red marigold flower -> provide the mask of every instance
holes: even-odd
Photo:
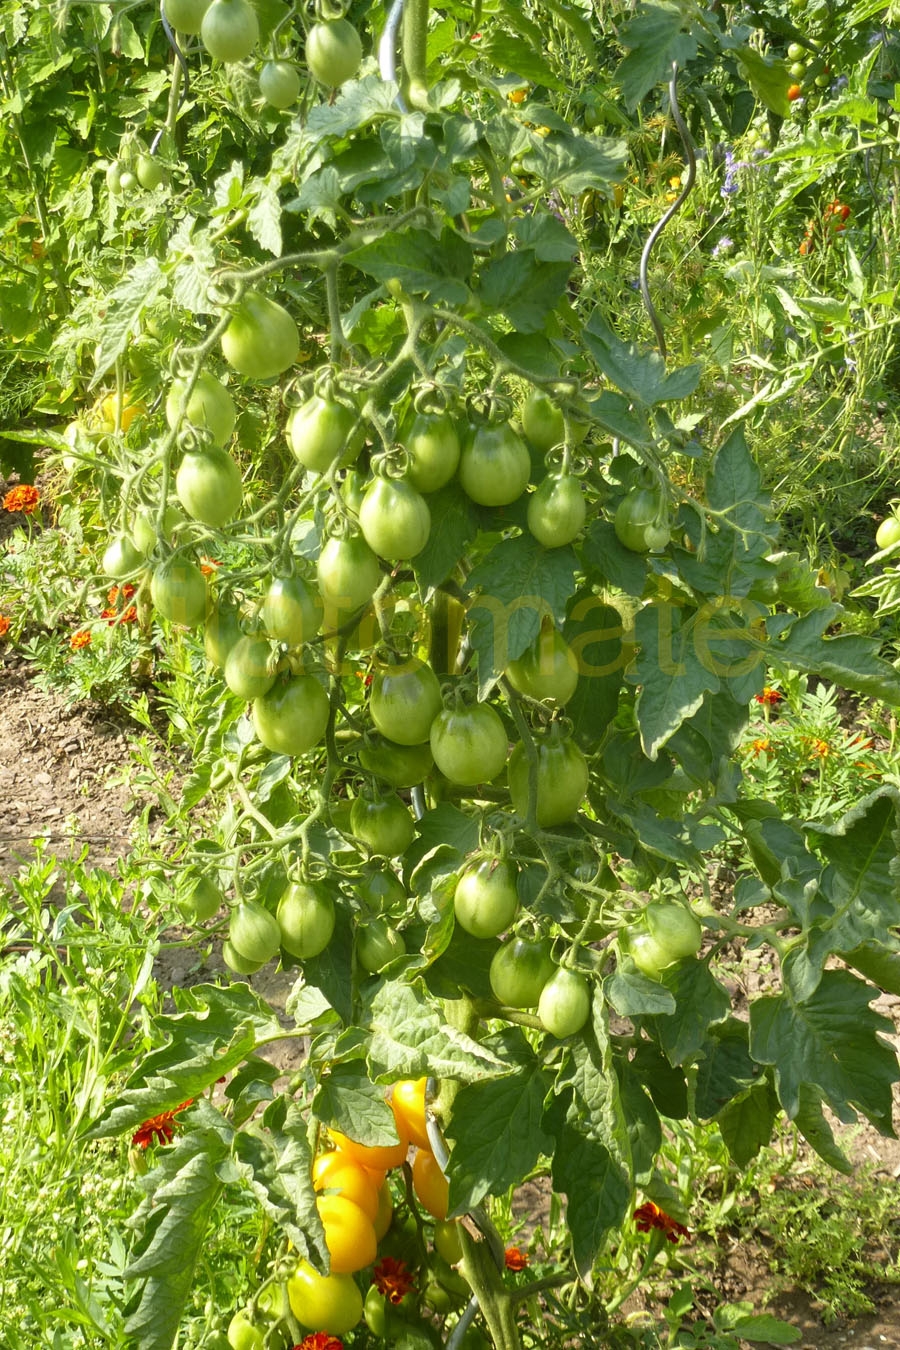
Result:
[[[208,577],[214,574],[215,571],[221,564],[216,560],[208,558],[202,558],[200,561],[200,570],[203,576]]]
[[[511,1246],[505,1249],[504,1258],[506,1268],[511,1271],[520,1271],[526,1268],[529,1264],[529,1259],[528,1255],[516,1246]]]
[[[175,1108],[166,1112],[161,1113],[142,1124],[132,1137],[132,1145],[145,1149],[153,1142],[168,1143],[172,1141],[175,1126],[181,1123],[174,1120],[177,1115],[188,1108],[193,1103],[193,1099],[188,1099]]]
[[[5,637],[11,626],[11,620],[6,616],[0,614],[0,638]]]
[[[343,1350],[343,1341],[327,1332],[321,1331],[306,1336],[298,1346],[294,1346],[292,1350]]]
[[[20,485],[9,490],[3,499],[3,505],[6,510],[12,512],[22,512],[26,514],[31,514],[40,500],[40,493],[36,487],[29,485]]]
[[[784,696],[781,692],[769,686],[765,686],[762,692],[755,696],[755,701],[760,704],[772,706],[783,700]]]
[[[667,1239],[673,1243],[677,1243],[681,1237],[690,1237],[690,1232],[686,1227],[673,1218],[651,1201],[647,1201],[635,1211],[633,1217],[639,1232],[649,1232],[655,1229],[664,1233]]]
[[[72,650],[78,650],[85,647],[91,643],[91,631],[83,630],[73,634],[70,640],[70,646]]]
[[[413,1277],[404,1260],[385,1255],[373,1268],[373,1283],[380,1293],[388,1298],[392,1304],[399,1304],[413,1287]]]

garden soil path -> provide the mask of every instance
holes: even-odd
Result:
[[[86,702],[69,705],[57,694],[36,687],[27,662],[8,650],[0,653],[0,880],[8,880],[33,856],[32,841],[38,837],[48,840],[48,851],[59,856],[77,856],[86,844],[91,866],[113,868],[117,858],[128,851],[135,803],[121,772],[129,760],[128,743],[135,730],[125,716]],[[887,1283],[868,1290],[877,1312],[838,1326],[823,1327],[814,1299],[799,1290],[787,1290],[772,1298],[773,1280],[764,1251],[741,1244],[724,1251],[715,1283],[723,1299],[749,1301],[758,1311],[765,1307],[799,1327],[803,1334],[798,1350],[900,1350],[900,1287]],[[217,946],[205,957],[176,947],[161,954],[157,975],[163,988],[208,981],[225,972]],[[850,1154],[859,1164],[870,1163],[897,1194],[897,1226],[900,1222],[900,1144],[866,1128],[853,1137]],[[251,983],[281,1013],[293,977],[263,970]],[[301,1061],[304,1046],[299,1038],[279,1046],[275,1062],[288,1073]],[[546,1197],[534,1186],[519,1196],[523,1217],[538,1218],[546,1206]],[[875,1005],[900,1026],[900,1000],[884,998]]]

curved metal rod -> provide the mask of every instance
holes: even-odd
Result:
[[[405,0],[393,0],[382,35],[379,42],[378,51],[379,68],[382,80],[398,84],[396,55],[397,37],[404,10]],[[400,111],[404,113],[410,111],[398,90],[397,103]]]
[[[671,78],[669,84],[669,96],[672,115],[683,144],[688,171],[686,180],[681,192],[650,232],[641,255],[639,274],[639,280],[641,296],[655,333],[660,354],[664,360],[667,354],[664,332],[650,295],[647,275],[651,250],[664,229],[686,200],[695,183],[696,175],[696,160],[691,139],[679,107],[677,93],[678,63],[673,61]]]
[[[164,6],[164,0],[160,0],[159,8],[162,26],[168,42],[182,70],[183,82],[178,105],[179,109],[190,95],[190,70],[186,59],[177,42],[175,34],[168,21]],[[155,154],[166,128],[162,127],[156,134],[150,146],[150,155]]]

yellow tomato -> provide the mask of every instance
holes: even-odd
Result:
[[[412,1169],[414,1191],[422,1206],[436,1219],[442,1221],[447,1218],[448,1206],[449,1185],[432,1153],[425,1149],[418,1149],[415,1156]]]
[[[425,1096],[427,1079],[423,1077],[416,1080],[402,1080],[395,1083],[390,1103],[396,1120],[398,1132],[407,1134],[411,1142],[421,1148],[430,1149],[425,1116]]]
[[[136,417],[146,415],[147,411],[146,404],[141,400],[133,401],[130,393],[125,391],[122,401],[120,420],[120,429],[126,433]],[[99,414],[102,429],[107,432],[112,432],[116,430],[118,400],[115,392],[105,396],[101,401]]]
[[[339,1150],[334,1150],[319,1157],[312,1166],[313,1189],[334,1191],[360,1207],[374,1224],[379,1210],[378,1191],[368,1173]]]
[[[398,1127],[399,1141],[396,1145],[380,1146],[366,1146],[355,1141],[333,1129],[329,1131],[337,1147],[356,1163],[371,1170],[386,1169],[401,1165],[405,1161],[409,1145],[409,1136]]]
[[[317,1208],[324,1227],[326,1245],[330,1254],[332,1274],[352,1274],[375,1261],[377,1251],[377,1239],[373,1222],[364,1211],[350,1200],[338,1195],[324,1195],[317,1200]]]

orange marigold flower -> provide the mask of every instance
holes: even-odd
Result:
[[[132,583],[127,583],[120,587],[114,586],[109,590],[107,598],[110,605],[114,605],[120,597],[124,600],[130,599],[136,592],[136,588]]]
[[[11,626],[11,620],[6,616],[0,614],[0,638],[5,637]]]
[[[832,753],[832,749],[826,740],[819,738],[810,738],[810,753],[812,757],[826,758]]]
[[[132,1145],[144,1149],[154,1142],[166,1144],[172,1141],[175,1126],[181,1123],[174,1120],[177,1115],[192,1105],[193,1099],[189,1099],[173,1109],[162,1113],[144,1122],[135,1133],[132,1138]]]
[[[784,696],[781,692],[769,686],[765,686],[762,692],[755,696],[755,701],[760,704],[772,706],[783,700]]]
[[[215,570],[221,565],[219,561],[208,558],[202,558],[200,561],[200,570],[203,576],[208,577],[214,574]]]
[[[26,514],[31,514],[40,501],[40,493],[36,487],[29,485],[20,485],[9,490],[3,499],[3,505],[6,510],[12,512],[22,512]]]
[[[412,1275],[404,1260],[385,1255],[373,1268],[373,1283],[380,1293],[388,1298],[392,1304],[399,1304],[414,1286]]]
[[[504,1260],[506,1268],[511,1271],[520,1271],[526,1268],[529,1264],[529,1256],[519,1248],[515,1246],[511,1246],[505,1249]]]
[[[681,1237],[690,1237],[689,1229],[673,1218],[651,1201],[647,1201],[635,1211],[633,1216],[639,1232],[649,1232],[654,1229],[663,1232],[670,1242],[677,1243]]]
[[[752,741],[751,749],[754,754],[767,753],[773,753],[773,748],[771,742],[768,738],[763,738]]]
[[[70,640],[70,646],[72,650],[78,650],[91,644],[91,633],[87,630],[82,630],[73,634]]]
[[[126,623],[130,623],[136,621],[137,617],[137,610],[136,606],[132,604],[127,607],[121,614],[121,622]]]
[[[327,1332],[321,1331],[307,1335],[298,1346],[294,1346],[292,1350],[343,1350],[343,1341]]]

